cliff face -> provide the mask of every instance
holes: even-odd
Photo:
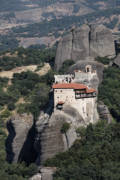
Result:
[[[99,115],[102,120],[106,120],[107,123],[111,123],[113,119],[107,106],[102,102],[98,102],[98,111]]]
[[[116,58],[114,60],[112,64],[114,66],[116,66],[120,68],[120,54],[118,54]]]
[[[90,26],[86,25],[81,26],[83,27],[74,30],[60,40],[60,42],[59,42],[56,54],[55,65],[58,71],[60,67],[61,67],[63,62],[68,59],[71,59],[75,61],[76,62],[79,60],[86,60],[88,56],[89,57],[98,57],[96,56],[104,57],[106,56],[110,58],[115,57],[115,49],[114,40],[111,32],[109,29],[102,25],[95,26],[93,25]]]
[[[81,126],[85,126],[89,124],[90,123],[88,119],[83,119],[77,109],[71,106],[65,105],[62,111],[56,110],[52,113],[51,117],[48,119],[44,125],[44,127],[40,122],[41,118],[40,117],[36,125],[37,134],[36,135],[36,140],[34,146],[37,152],[38,152],[38,156],[36,161],[38,165],[42,164],[45,160],[52,157],[58,153],[66,150],[73,145],[73,143],[77,138],[76,129]],[[67,132],[66,135],[61,133],[62,124],[66,122],[70,124],[70,128]],[[98,119],[97,108],[94,108],[94,116],[93,123],[97,122]]]
[[[6,143],[7,156],[7,160],[10,162],[15,162],[24,161],[29,164],[29,163],[34,161],[36,155],[34,149],[33,151],[34,138],[35,134],[33,121],[33,117],[34,116],[25,114],[19,115],[17,114],[8,121],[7,126],[9,133]]]

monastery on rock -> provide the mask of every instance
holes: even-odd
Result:
[[[69,105],[73,107],[78,110],[78,111],[83,118],[84,119],[88,119],[92,124],[95,109],[96,107],[96,103],[97,97],[96,93],[97,93],[95,89],[91,88],[90,88],[86,85],[80,83],[76,83],[76,79],[87,78],[85,77],[92,78],[90,77],[94,75],[91,73],[95,73],[97,72],[92,72],[91,66],[87,66],[86,68],[86,72],[77,71],[76,70],[74,74],[62,75],[56,75],[55,78],[55,82],[52,87],[54,91],[54,110],[62,110],[65,105]]]

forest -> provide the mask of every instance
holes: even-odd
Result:
[[[7,70],[5,71],[10,70],[17,67],[31,65],[36,65],[43,66],[43,63],[46,62],[50,63],[52,67],[54,63],[55,51],[56,51],[55,48],[49,49],[37,49],[30,47],[32,48],[25,49],[21,47],[22,48],[18,48],[11,51],[5,51],[3,54],[1,51],[0,56],[0,71]]]
[[[67,152],[61,153],[57,155],[53,158],[52,159],[48,159],[45,164],[47,166],[57,167],[57,171],[54,175],[54,180],[108,180],[119,180],[120,178],[120,145],[119,141],[120,137],[120,124],[118,123],[109,124],[108,126],[104,120],[100,120],[102,121],[95,125],[90,124],[86,129],[84,128],[77,128],[78,138],[80,135],[81,139],[76,140],[73,146]]]

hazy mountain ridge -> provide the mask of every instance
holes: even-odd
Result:
[[[50,0],[39,0],[35,1],[31,0],[18,0],[4,1],[2,0],[0,9],[0,13],[1,21],[0,19],[1,26],[3,23],[5,28],[5,23],[10,23],[12,27],[12,24],[29,23],[40,22],[44,20],[50,20],[56,18],[60,18],[64,16],[68,16],[75,15],[77,16],[87,14],[93,12],[97,10],[106,9],[114,6],[112,5],[114,4],[108,2],[99,0],[99,1],[93,0],[95,1],[85,0],[86,1],[80,0]],[[32,13],[32,17],[31,15]]]
[[[116,0],[108,0],[110,1],[102,0],[50,0],[35,0],[37,1],[31,0],[18,0],[4,1],[2,0],[0,10],[0,50],[5,50],[9,48],[18,46],[28,47],[32,45],[38,44],[40,45],[51,46],[58,40],[60,36],[64,34],[64,32],[71,28],[73,25],[78,26],[82,24],[87,20],[90,22],[95,22],[107,24],[113,28],[117,25],[117,30],[119,27],[119,9],[117,11],[116,7],[119,8],[119,6],[116,6]],[[115,12],[116,17],[112,17]],[[117,12],[117,16],[116,13]]]

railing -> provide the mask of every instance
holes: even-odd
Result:
[[[96,94],[94,93],[90,93],[92,94],[75,94],[75,98],[78,99],[83,98],[87,98],[96,97]]]

